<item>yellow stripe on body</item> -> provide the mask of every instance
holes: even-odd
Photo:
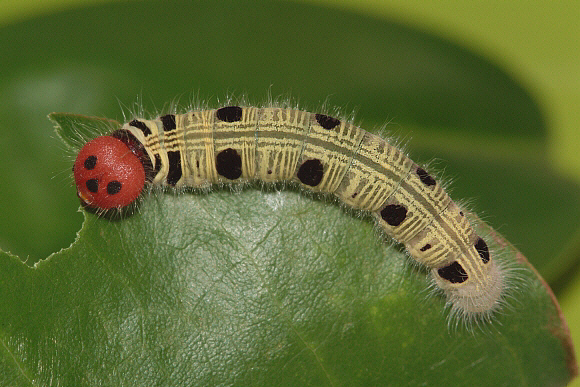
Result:
[[[293,109],[273,108],[260,108],[258,118],[258,124],[256,130],[256,173],[255,177],[265,182],[286,181],[291,180],[294,176],[302,151],[304,139],[309,130],[310,122],[310,113]]]
[[[349,168],[341,183],[334,193],[346,204],[354,208],[374,212],[383,207],[387,199],[398,186],[399,182],[408,174],[413,163],[405,154],[376,135],[363,131],[363,137],[360,147],[353,157]]]
[[[186,184],[195,188],[210,186],[213,183],[218,181],[215,165],[215,159],[213,137],[213,126],[215,118],[215,110],[207,110],[205,111],[197,111],[186,113],[182,122],[185,128],[184,135],[184,142],[185,146],[182,152],[187,156],[190,172],[189,170]]]

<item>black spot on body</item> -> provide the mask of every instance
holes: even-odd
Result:
[[[267,174],[271,174],[274,172],[272,170],[268,170],[267,173]]]
[[[320,114],[316,114],[315,117],[320,126],[328,130],[332,129],[339,125],[340,125],[340,120],[337,119],[326,115]]]
[[[118,193],[121,191],[122,185],[119,181],[112,181],[107,184],[107,192],[109,195],[113,195]]]
[[[304,162],[300,167],[297,173],[297,177],[303,184],[311,186],[317,186],[322,180],[324,171],[323,166],[320,160],[316,159],[312,159]]]
[[[98,180],[96,179],[88,179],[85,184],[88,190],[93,193],[97,193],[98,191]]]
[[[485,241],[481,238],[478,238],[477,242],[474,245],[484,264],[489,262],[490,258],[489,250],[487,245]]]
[[[129,125],[141,130],[145,136],[148,136],[152,134],[152,133],[145,123],[141,121],[136,120],[132,120],[130,123],[129,121]]]
[[[420,168],[417,168],[416,172],[420,179],[422,183],[426,185],[427,186],[431,186],[436,184],[436,182],[434,178],[423,169],[419,167]]]
[[[216,117],[220,120],[226,122],[233,122],[240,121],[242,117],[242,109],[238,106],[230,106],[217,109],[216,113]]]
[[[231,148],[227,148],[219,153],[216,158],[216,167],[218,174],[227,178],[227,179],[234,180],[238,178],[242,175],[242,162],[241,157],[236,150]]]
[[[392,226],[398,226],[405,220],[407,213],[407,209],[403,205],[395,204],[391,204],[386,206],[383,210],[381,210],[380,214],[383,220],[388,224]]]
[[[352,194],[351,197],[352,198],[354,199],[354,197],[355,199],[358,194],[358,192],[356,192]]]
[[[92,155],[90,156],[89,156],[85,159],[84,164],[85,169],[90,170],[94,169],[96,165],[97,161],[97,157],[93,155]]]
[[[460,264],[456,261],[449,265],[439,269],[437,271],[440,277],[452,283],[462,283],[468,279],[468,275]]]
[[[421,248],[420,249],[421,252],[424,252],[432,247],[430,244],[427,244],[425,245]]]
[[[180,151],[169,151],[167,152],[169,163],[169,169],[168,174],[166,180],[167,184],[173,186],[178,182],[182,175],[181,158]]]
[[[176,126],[175,115],[169,114],[164,116],[159,117],[163,125],[163,130],[166,131],[170,131],[176,129]]]
[[[155,164],[154,173],[155,175],[160,171],[161,167],[161,159],[159,155],[157,154],[153,157],[155,157]]]

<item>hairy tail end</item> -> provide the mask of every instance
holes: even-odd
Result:
[[[442,281],[437,274],[433,276],[438,287],[442,288],[447,298],[447,303],[450,310],[450,323],[455,320],[457,324],[462,321],[468,324],[490,321],[493,317],[494,313],[498,312],[503,306],[505,302],[506,284],[507,282],[505,270],[494,260],[488,263],[486,273],[476,282],[472,282],[468,281],[459,285],[451,286],[447,283]]]

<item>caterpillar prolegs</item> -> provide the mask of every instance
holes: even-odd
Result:
[[[99,210],[126,207],[137,199],[147,184],[177,187],[207,187],[215,183],[231,183],[258,180],[265,182],[293,181],[309,191],[333,194],[351,208],[370,212],[385,233],[402,243],[415,260],[431,269],[435,282],[446,294],[454,312],[473,318],[489,315],[500,306],[505,285],[500,266],[492,256],[484,239],[478,236],[459,206],[454,203],[436,179],[397,148],[380,137],[345,121],[325,115],[287,108],[226,106],[218,109],[164,115],[152,120],[134,119],[110,135],[99,137],[89,142],[81,149],[73,168],[78,194],[84,205]]]

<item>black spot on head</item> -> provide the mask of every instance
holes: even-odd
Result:
[[[267,173],[267,174],[271,174],[274,172],[272,170],[268,170]]]
[[[97,193],[98,191],[98,180],[96,179],[88,179],[85,184],[88,190],[93,193]]]
[[[178,182],[182,175],[181,158],[180,151],[169,151],[167,152],[169,163],[169,170],[166,179],[167,184],[173,186]]]
[[[489,250],[487,245],[485,241],[481,238],[478,238],[478,239],[474,245],[484,264],[489,262],[490,258]]]
[[[464,215],[463,211],[461,211],[458,213],[462,216],[464,216]]]
[[[92,155],[90,156],[89,156],[85,159],[84,164],[85,169],[90,170],[94,169],[96,165],[97,161],[97,157],[93,155]]]
[[[449,265],[439,269],[437,271],[440,277],[452,283],[462,283],[468,279],[468,275],[460,264],[456,261]]]
[[[354,199],[354,197],[355,199],[358,194],[358,192],[356,192],[352,194],[351,197],[352,198]]]
[[[416,172],[420,179],[422,183],[426,185],[427,186],[431,186],[436,184],[436,182],[434,178],[423,169],[419,167],[418,167],[416,171]]]
[[[176,129],[176,126],[175,115],[171,114],[170,114],[159,117],[163,125],[163,130],[166,131],[170,131]]]
[[[405,219],[407,214],[407,210],[404,206],[396,204],[390,204],[385,207],[380,213],[383,220],[388,224],[392,226],[397,226],[401,224]]]
[[[311,186],[316,186],[322,181],[324,170],[323,166],[320,160],[316,159],[312,159],[304,162],[300,167],[297,173],[297,177],[303,184]]]
[[[337,119],[326,115],[320,114],[316,114],[315,117],[320,126],[328,130],[332,129],[339,125],[340,125],[340,120]]]
[[[421,252],[423,252],[431,248],[432,247],[431,244],[427,244],[425,245],[421,248],[420,249]]]
[[[113,195],[118,193],[121,191],[122,185],[119,181],[112,181],[107,184],[107,192],[109,195]]]
[[[145,136],[148,136],[152,134],[152,133],[145,123],[141,121],[136,120],[132,120],[130,123],[129,121],[129,125],[141,130]]]
[[[218,174],[227,178],[227,179],[234,180],[238,178],[242,175],[242,161],[240,156],[237,151],[231,148],[227,148],[219,153],[216,158],[216,167]]]
[[[226,122],[233,122],[240,121],[242,117],[242,108],[238,106],[230,106],[217,109],[216,113],[216,117],[220,120]]]

